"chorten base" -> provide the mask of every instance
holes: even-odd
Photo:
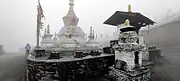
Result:
[[[152,75],[152,71],[149,69],[143,69],[136,71],[132,71],[130,72],[117,69],[113,67],[110,67],[111,71],[109,73],[109,78],[113,79],[113,81],[151,81]]]

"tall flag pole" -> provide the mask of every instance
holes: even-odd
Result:
[[[40,3],[40,0],[38,0],[37,13],[37,45],[36,46],[38,49],[39,45],[39,40],[40,32],[40,28],[41,30],[43,25],[42,18],[44,18],[45,17],[43,13],[43,11],[42,7]]]

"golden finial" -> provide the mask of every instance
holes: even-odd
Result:
[[[128,12],[131,12],[131,5],[129,3],[128,8]]]
[[[130,22],[127,18],[124,23],[124,26],[126,26],[130,25]]]
[[[50,33],[50,25],[48,23],[47,28],[47,33]]]

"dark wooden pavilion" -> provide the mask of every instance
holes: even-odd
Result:
[[[137,34],[141,27],[144,27],[148,25],[153,25],[155,22],[150,19],[149,18],[145,16],[140,13],[136,12],[131,12],[131,7],[129,4],[128,8],[128,12],[121,11],[117,11],[108,19],[104,22],[104,24],[113,25],[113,26],[117,26],[124,23],[127,18],[130,22],[130,25],[134,26],[136,29]]]

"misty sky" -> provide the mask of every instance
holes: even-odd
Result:
[[[75,0],[75,12],[78,17],[80,20],[78,25],[82,28],[85,33],[89,33],[89,27],[92,26],[97,34],[103,33],[107,33],[111,34],[114,30],[115,27],[107,25],[104,25],[103,22],[111,16],[114,12],[118,10],[121,11],[127,11],[127,8],[128,4],[132,4],[132,11],[136,12],[140,12],[144,15],[158,22],[165,18],[167,16],[167,12],[170,8],[172,10],[171,11],[168,15],[172,15],[175,13],[180,13],[180,5],[179,7],[180,1],[178,0]],[[3,44],[6,51],[17,51],[20,47],[24,47],[26,45],[25,44],[29,43],[35,46],[36,42],[36,16],[37,0],[0,0],[0,44]],[[54,33],[55,32],[59,32],[60,29],[63,25],[62,17],[65,16],[68,10],[69,6],[68,4],[69,0],[41,0],[42,8],[43,6],[45,17],[46,15],[46,19],[45,24],[50,24],[53,35]]]

